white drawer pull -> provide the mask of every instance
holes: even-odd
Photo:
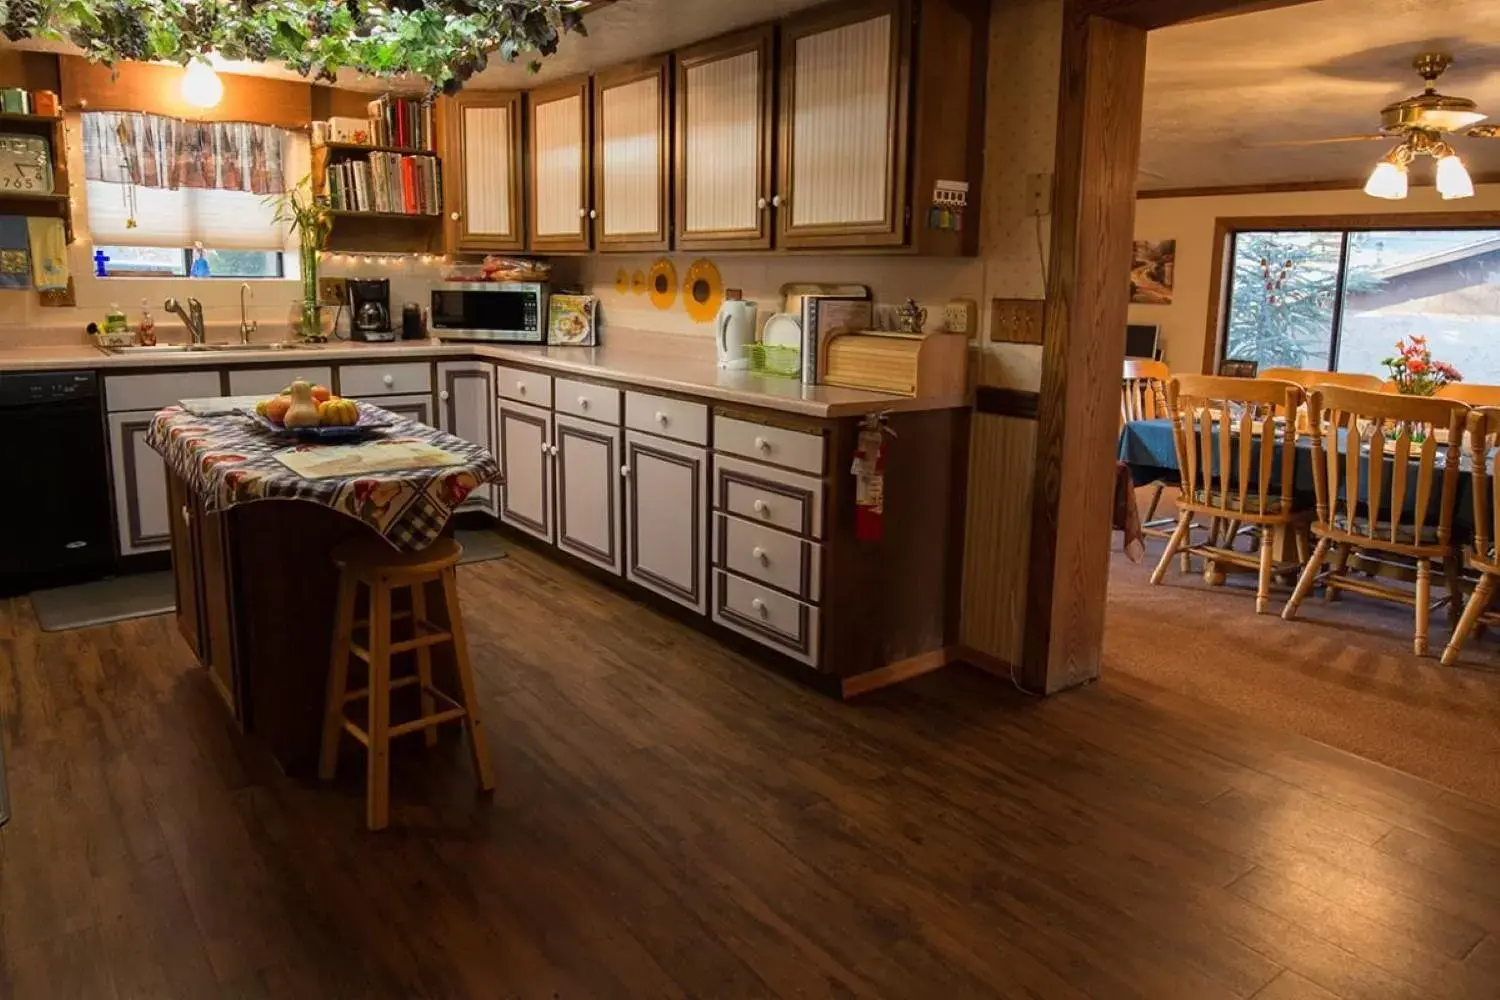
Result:
[[[579,409],[588,410],[590,406],[590,402],[588,398],[581,395],[578,400]]]
[[[440,390],[440,398],[445,401],[450,400],[450,392],[447,390]]]
[[[519,395],[525,395],[527,391],[526,384],[522,381],[518,381],[516,384],[516,390]]]
[[[394,376],[390,374],[386,374],[382,376],[382,383],[388,387],[395,385],[394,384]]]
[[[655,420],[664,427],[669,423],[669,418],[667,414],[658,410],[655,414]]]
[[[549,450],[550,454],[555,457],[559,454],[559,449],[557,445],[550,445]]]
[[[770,512],[769,507],[765,501],[757,499],[753,504],[753,508],[755,512],[764,516],[770,516]]]
[[[764,452],[769,452],[771,446],[769,441],[763,437],[758,436],[754,440],[754,447],[758,450]]]
[[[763,566],[769,565],[769,557],[763,548],[756,546],[752,551],[753,558],[759,562]]]
[[[630,469],[628,465],[620,467],[620,476],[628,478],[630,474]]]
[[[764,601],[758,597],[751,600],[751,608],[758,613],[760,617],[764,618],[768,617],[768,610]]]
[[[547,442],[543,441],[541,444],[541,453],[545,454],[549,453],[549,446]]]

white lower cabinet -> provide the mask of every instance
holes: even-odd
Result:
[[[550,446],[556,495],[556,543],[558,547],[584,560],[617,573],[623,568],[619,524],[621,468],[621,432],[619,427],[557,413],[554,417],[554,439]]]
[[[499,515],[502,521],[548,542],[554,542],[554,524],[552,515],[553,465],[551,458],[552,415],[548,410],[501,400],[497,428],[498,457],[504,477],[499,499]]]
[[[633,582],[705,614],[708,610],[707,564],[708,546],[707,452],[704,448],[630,430],[626,436],[625,481],[626,577]]]
[[[495,453],[496,416],[495,370],[493,365],[481,362],[450,362],[437,365],[440,429]],[[495,516],[498,511],[495,485],[489,484],[476,489],[459,510],[478,510]]]
[[[437,427],[438,423],[433,410],[433,402],[430,394],[398,395],[372,398],[364,401],[430,427]]]
[[[146,434],[155,415],[155,409],[112,413],[108,417],[109,439],[119,552],[124,556],[167,550],[170,545],[170,516],[164,462],[159,454],[145,443]]]

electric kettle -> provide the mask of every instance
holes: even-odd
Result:
[[[723,369],[742,370],[748,367],[747,349],[755,341],[755,323],[757,315],[756,302],[743,300],[741,289],[727,289],[715,321],[718,367]]]

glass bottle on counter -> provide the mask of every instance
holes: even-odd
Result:
[[[147,347],[156,345],[155,322],[150,310],[148,300],[143,298],[141,302],[141,315],[136,334],[136,341],[138,345]]]

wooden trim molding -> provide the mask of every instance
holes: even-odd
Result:
[[[1236,185],[1219,187],[1189,187],[1139,190],[1136,199],[1143,200],[1208,197],[1221,197],[1278,193],[1323,192],[1349,190],[1362,190],[1366,182],[1365,178],[1337,180]],[[1500,173],[1473,174],[1472,179],[1475,185],[1500,183]]]
[[[897,684],[940,669],[955,660],[958,647],[949,646],[892,663],[875,670],[841,679],[841,696],[848,699],[876,690]]]
[[[980,385],[976,387],[974,408],[979,413],[1033,420],[1038,419],[1040,398],[1038,392],[1004,387]]]
[[[76,108],[85,100],[89,111],[140,111],[197,121],[245,121],[291,128],[307,128],[312,116],[312,85],[305,83],[227,73],[220,75],[225,89],[219,105],[208,109],[191,106],[180,96],[180,83],[184,70],[178,67],[125,61],[113,67],[88,62],[83,56],[59,56],[61,85],[60,98],[66,108]]]

